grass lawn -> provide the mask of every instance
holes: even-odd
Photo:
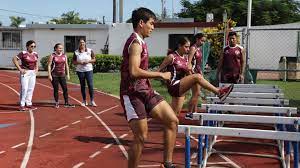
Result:
[[[118,73],[95,73],[94,76],[94,87],[100,90],[114,95],[119,96],[119,92],[120,74]],[[277,85],[282,89],[284,90],[285,97],[290,100],[290,106],[294,106],[300,108],[300,82],[290,82],[276,81],[260,80],[256,83],[263,84],[273,84]],[[167,90],[166,86],[162,85],[160,81],[156,80],[151,80],[152,85],[154,89],[158,92],[169,102],[171,102],[171,98],[167,91]],[[75,83],[79,83],[78,78],[76,74],[72,74],[71,77],[71,81]]]

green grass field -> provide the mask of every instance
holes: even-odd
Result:
[[[104,92],[119,96],[119,92],[120,74],[118,73],[95,73],[94,76],[94,87]],[[273,84],[277,85],[282,89],[284,90],[285,97],[290,100],[290,106],[294,106],[300,108],[300,82],[291,82],[275,81],[259,80],[261,81],[257,81],[257,83],[264,84]],[[158,80],[151,80],[152,85],[155,90],[158,91],[169,103],[171,100],[171,98],[167,91],[167,90],[166,86],[162,85],[160,81]],[[78,79],[75,73],[71,76],[71,81],[75,83],[79,83]]]

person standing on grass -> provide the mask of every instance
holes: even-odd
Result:
[[[33,50],[37,47],[35,41],[31,40],[30,40],[26,42],[26,49],[28,50],[21,52],[17,55],[13,57],[12,61],[20,72],[20,82],[21,86],[20,101],[20,106],[19,110],[21,111],[30,110],[36,110],[37,108],[32,105],[32,98],[35,86],[36,80],[36,76],[38,72],[38,53]],[[19,64],[19,60],[21,61],[21,65]]]
[[[124,46],[123,53],[123,59],[121,65],[120,99],[122,106],[124,110],[124,114],[128,122],[133,134],[133,140],[129,150],[128,168],[137,168],[140,160],[143,147],[146,140],[147,139],[148,129],[147,117],[152,117],[161,121],[164,126],[164,162],[161,166],[165,168],[172,168],[176,167],[172,163],[172,157],[176,139],[178,120],[174,112],[168,103],[156,92],[152,89],[149,79],[154,78],[160,78],[165,80],[169,80],[171,76],[170,72],[154,72],[148,71],[148,58],[149,58],[147,46],[144,40],[145,38],[149,37],[154,28],[154,24],[156,17],[152,11],[146,8],[141,7],[132,12],[132,22],[134,31],[127,40]]]
[[[195,43],[191,46],[188,55],[188,68],[191,69],[193,74],[197,74],[203,75],[202,70],[203,58],[202,54],[202,50],[201,48],[204,43],[205,43],[206,39],[206,38],[203,33],[199,33],[194,36]],[[188,111],[191,112],[197,112],[198,103],[198,99],[200,95],[201,88],[200,85],[197,84],[192,87],[192,96],[189,102],[189,106]]]
[[[217,68],[217,72],[218,78],[221,83],[233,83],[235,84],[244,82],[244,75],[246,63],[245,50],[243,47],[237,44],[237,36],[236,32],[229,32],[228,39],[229,37],[229,45],[224,48],[219,60],[219,63]]]
[[[95,55],[92,49],[86,47],[86,43],[84,39],[80,39],[79,42],[79,47],[74,53],[73,58],[73,62],[76,66],[76,72],[79,79],[81,88],[81,92],[83,100],[81,104],[81,106],[85,106],[90,105],[95,107],[97,106],[94,100],[93,78],[93,65],[96,61]],[[90,98],[90,102],[89,104],[87,103],[85,87],[86,86],[86,82],[87,82]]]
[[[186,37],[181,37],[178,41],[178,48],[173,51],[169,51],[168,55],[163,61],[158,70],[159,71],[164,71],[171,72],[172,76],[171,80],[167,84],[169,94],[172,96],[172,101],[171,105],[176,114],[179,115],[181,111],[184,101],[185,97],[185,93],[190,89],[196,85],[199,85],[205,89],[215,94],[219,97],[221,101],[225,100],[228,95],[232,91],[233,85],[228,86],[230,87],[217,88],[212,85],[206,80],[204,78],[200,73],[191,74],[191,71],[188,67],[188,54],[190,47],[190,40]],[[187,117],[190,117],[191,113],[187,113]]]
[[[50,56],[48,60],[48,78],[51,82],[52,83],[54,96],[55,102],[55,108],[59,108],[59,99],[58,101],[59,96],[58,94],[59,88],[59,84],[60,84],[63,91],[64,101],[65,101],[64,106],[65,107],[76,107],[73,105],[69,104],[68,98],[68,94],[66,78],[70,81],[69,69],[67,57],[63,52],[63,46],[61,43],[57,43],[54,47],[54,51]]]

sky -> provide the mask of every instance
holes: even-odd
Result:
[[[112,23],[112,0],[9,0],[5,0],[5,3],[1,3],[0,10],[0,20],[4,26],[9,26],[10,22],[9,16],[21,16],[26,18],[25,24],[33,22],[42,22],[46,23],[46,21],[51,20],[51,17],[60,17],[62,14],[73,10],[79,13],[81,18],[88,19],[88,18],[97,19],[102,22],[102,17],[104,16],[107,23]],[[146,7],[152,10],[157,14],[161,14],[161,0],[124,0],[124,16],[123,20],[125,21],[130,18],[132,10],[141,6]],[[166,6],[168,13],[168,15],[172,16],[172,1],[174,8],[174,13],[178,12],[183,8],[180,4],[180,0],[166,0]],[[33,16],[11,12],[9,11],[14,11],[36,15],[40,16]],[[43,17],[48,16],[50,17]]]

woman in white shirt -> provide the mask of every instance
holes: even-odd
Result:
[[[80,82],[82,98],[83,98],[81,105],[82,106],[90,105],[95,107],[97,106],[94,100],[93,81],[93,65],[96,61],[94,53],[91,49],[86,47],[86,43],[84,39],[80,39],[79,43],[79,47],[74,53],[73,58],[73,62],[76,66],[76,72],[78,76]],[[90,99],[90,103],[88,104],[87,102],[85,88],[86,84],[85,81],[87,81],[87,83],[89,91]]]

